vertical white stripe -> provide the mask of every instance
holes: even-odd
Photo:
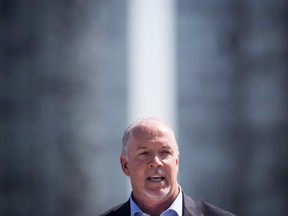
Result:
[[[176,111],[175,104],[175,47],[174,43],[175,39],[175,11],[174,0],[129,0],[128,9],[128,86],[128,110],[129,122],[144,116],[158,116],[174,126],[175,124],[175,115]]]
[[[173,126],[176,131],[176,97],[175,52],[175,0],[128,0],[128,33],[128,113],[128,121],[129,123],[141,117],[154,116],[162,119]]]

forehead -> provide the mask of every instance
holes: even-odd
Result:
[[[133,145],[134,146],[145,145],[149,143],[159,144],[167,146],[172,146],[174,143],[173,133],[171,129],[167,126],[166,125],[152,122],[148,122],[148,123],[136,125],[131,131],[130,133],[130,137],[128,143]]]
[[[147,138],[151,138],[164,136],[168,136],[169,134],[169,132],[167,126],[153,123],[149,123],[145,124],[141,124],[134,127],[131,131],[131,136],[135,139],[142,139],[143,137]]]

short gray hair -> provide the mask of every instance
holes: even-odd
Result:
[[[168,127],[170,130],[174,140],[177,156],[179,156],[179,150],[178,146],[173,130],[171,126],[161,120],[161,119],[153,117],[149,117],[147,118],[142,118],[137,120],[130,124],[124,132],[122,139],[122,152],[121,154],[126,157],[127,157],[128,140],[129,140],[130,136],[132,131],[135,127],[140,125],[146,121],[150,120],[158,122]]]

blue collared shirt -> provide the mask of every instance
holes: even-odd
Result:
[[[179,188],[179,194],[169,208],[161,213],[160,216],[182,216],[182,202],[182,191],[180,185]],[[132,193],[131,192],[130,199],[130,204],[131,216],[149,216],[149,214],[143,212],[134,201],[132,197]]]

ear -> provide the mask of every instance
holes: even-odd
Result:
[[[122,155],[121,154],[120,159],[121,167],[123,171],[126,176],[130,176],[130,174],[128,166],[128,161],[126,157]]]
[[[179,155],[176,159],[177,171],[179,167]]]

